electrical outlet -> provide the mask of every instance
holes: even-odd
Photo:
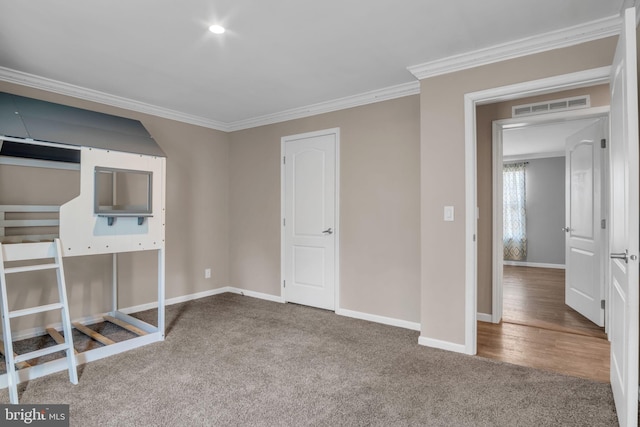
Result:
[[[204,278],[206,279],[210,279],[211,277],[211,268],[206,268],[204,274]]]

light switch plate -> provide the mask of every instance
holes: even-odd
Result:
[[[454,207],[452,206],[444,206],[444,221],[454,221]]]

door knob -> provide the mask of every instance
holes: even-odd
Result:
[[[625,263],[628,263],[629,259],[629,255],[628,250],[624,250],[626,251],[623,253],[611,253],[610,256],[611,259],[620,259],[624,260]]]
[[[333,233],[333,232],[332,228],[329,228],[321,232],[328,235],[329,235]]]
[[[571,231],[571,228],[567,226],[566,227],[562,227],[561,230],[568,233],[569,232]]]

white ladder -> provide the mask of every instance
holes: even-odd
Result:
[[[70,381],[74,384],[78,384],[77,370],[72,337],[72,332],[67,299],[60,241],[57,237],[53,242],[6,244],[0,244],[0,279],[2,326],[4,345],[4,352],[7,370],[7,379],[10,401],[13,405],[18,403],[17,385],[19,381],[18,371],[15,364],[61,351],[66,351]],[[53,310],[61,310],[64,339],[63,343],[19,355],[14,354],[11,331],[10,319]],[[25,309],[10,311],[8,304],[6,275],[9,274],[50,269],[55,269],[57,274],[57,281],[59,297],[59,302]],[[53,258],[53,263],[12,267],[5,267],[5,262],[47,259]]]

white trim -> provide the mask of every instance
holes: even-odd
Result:
[[[563,264],[541,263],[533,262],[511,261],[503,261],[503,265],[512,266],[526,267],[539,268],[560,269],[564,270],[567,267]]]
[[[278,303],[284,303],[285,301],[282,296],[273,295],[234,287],[226,287],[224,292],[228,292],[250,297]]]
[[[171,305],[220,294],[227,292],[231,292],[232,287],[222,287],[216,289],[204,291],[172,298],[165,300],[165,306]],[[147,310],[158,308],[158,302],[148,303],[119,309],[121,313],[129,314]]]
[[[465,324],[465,345],[464,353],[472,355],[477,354],[477,338],[476,334],[477,324],[477,237],[477,220],[478,216],[477,201],[477,183],[476,126],[475,105],[471,108],[466,108],[468,95],[465,95],[465,124],[470,122],[470,126],[465,126],[465,237],[466,241],[465,248],[465,309],[467,320]]]
[[[492,124],[492,188],[493,192],[492,201],[492,294],[492,322],[497,324],[501,321],[503,313],[503,270],[500,262],[503,258],[503,203],[502,199],[503,189],[503,174],[497,171],[502,171],[504,162],[502,137],[503,133],[496,120]]]
[[[135,100],[51,79],[0,66],[0,81],[11,83],[47,91],[76,98],[147,114],[213,129],[227,131],[228,126],[226,123],[161,107]]]
[[[460,344],[435,339],[422,336],[420,336],[418,342],[419,345],[440,349],[460,353],[466,353],[466,345]]]
[[[476,316],[478,322],[479,321],[489,323],[500,323],[498,322],[494,322],[493,318],[491,314],[483,313],[478,312]]]
[[[566,152],[562,151],[558,151],[556,152],[547,152],[535,153],[516,155],[502,156],[503,163],[514,162],[528,160],[542,159],[551,158],[565,157]]]
[[[0,81],[38,89],[99,103],[164,118],[226,132],[241,130],[325,113],[384,101],[411,95],[417,95],[420,91],[420,85],[418,81],[413,81],[349,96],[252,118],[229,122],[224,122],[199,116],[184,113],[177,111],[87,88],[23,72],[0,66]]]
[[[610,75],[611,65],[601,67],[525,82],[508,85],[474,92],[469,94],[475,102],[476,105],[481,105],[498,102],[507,101],[524,97],[539,95],[584,87],[609,83],[608,76]],[[558,113],[550,113],[543,117],[537,116],[531,116],[504,120],[512,120],[523,123],[533,123],[537,120],[541,120],[554,119]],[[575,110],[565,113],[568,114],[574,113],[579,114],[580,110]]]
[[[410,82],[337,99],[318,103],[253,118],[228,123],[228,131],[235,131],[276,123],[302,118],[355,107],[389,100],[412,95],[416,95],[420,93],[420,85],[418,81]]]
[[[335,213],[336,213],[334,221],[335,227],[335,246],[334,250],[335,255],[334,270],[335,279],[334,296],[334,311],[340,309],[340,246],[341,226],[340,228],[341,207],[340,202],[341,198],[340,196],[341,180],[340,168],[341,136],[341,131],[339,127],[333,129],[336,133],[336,150],[335,154],[336,158],[335,171]],[[419,91],[419,84],[418,86],[418,93]]]
[[[406,68],[419,80],[498,62],[574,45],[611,36],[618,35],[620,31],[621,18],[618,14],[609,17],[571,27],[542,34],[470,52],[463,53],[421,64]]]
[[[421,331],[421,324],[418,322],[414,322],[393,318],[372,314],[344,309],[337,309],[335,313],[342,316],[388,325],[412,330],[417,331]]]
[[[485,103],[496,102],[514,99],[521,97],[599,84],[608,83],[610,67],[609,66],[531,81],[464,94],[465,124],[465,222],[466,226],[465,243],[465,347],[467,351],[473,350],[475,355],[477,335],[477,307],[472,297],[476,295],[477,289],[477,274],[475,274],[477,258],[475,252],[476,244],[473,240],[476,211],[475,207],[477,183],[475,174],[476,156],[476,106]],[[577,112],[585,110],[574,110]]]

